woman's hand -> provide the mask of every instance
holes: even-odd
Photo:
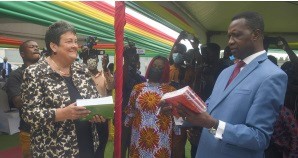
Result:
[[[68,106],[63,108],[60,108],[56,109],[56,122],[59,121],[63,121],[68,119],[73,120],[74,120],[85,117],[90,114],[90,111],[88,110],[84,107],[80,107],[76,106],[76,103],[73,103]]]
[[[94,115],[96,116],[92,116],[94,117],[90,120],[89,121],[93,123],[102,123],[106,122],[106,119],[102,116],[98,115]]]

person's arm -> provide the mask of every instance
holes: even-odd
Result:
[[[282,44],[277,46],[280,48],[281,47],[285,52],[286,50],[286,52],[289,56],[290,61],[294,63],[296,65],[298,65],[298,58],[297,56],[293,51],[288,44],[288,43],[284,38],[280,37],[277,37],[280,39],[278,40],[282,42]]]
[[[193,41],[192,41],[188,39],[188,40],[192,46],[194,50],[195,49],[199,49],[198,48],[200,42],[197,37],[193,36]]]
[[[107,68],[106,71],[104,68],[103,72],[105,80],[105,85],[107,90],[110,91],[113,89],[114,89],[114,77]]]
[[[22,78],[21,73],[18,73],[19,70],[15,70],[17,71],[12,72],[10,76],[7,81],[6,92],[9,100],[12,101],[12,102],[16,108],[20,109],[22,106],[22,102],[20,92],[21,88]]]
[[[84,107],[80,107],[76,106],[76,103],[73,103],[63,108],[59,108],[55,109],[55,122],[64,121],[70,119],[68,120],[73,120],[85,117],[91,112]],[[92,119],[92,122],[96,122],[98,121],[96,121],[98,117],[97,116]],[[102,122],[100,118],[99,119],[98,123],[99,122]]]
[[[8,65],[9,76],[12,71],[11,65],[12,64],[8,63],[9,67]]]
[[[14,96],[12,99],[12,101],[15,107],[19,109],[22,107],[22,102],[21,97],[19,94],[18,96]]]
[[[103,75],[104,73],[105,82],[104,80],[105,84],[105,87],[107,91],[112,91],[110,90],[114,89],[114,78],[113,76],[107,67],[108,63],[109,63],[109,59],[107,55],[104,55],[101,60],[102,61]]]

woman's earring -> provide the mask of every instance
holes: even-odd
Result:
[[[54,55],[58,54],[56,53],[58,52],[53,52]]]

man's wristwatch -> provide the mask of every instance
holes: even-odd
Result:
[[[216,120],[216,124],[212,127],[209,129],[208,128],[209,132],[210,133],[212,134],[215,135],[219,124],[219,122],[220,121]]]

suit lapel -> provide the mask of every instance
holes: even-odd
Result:
[[[228,82],[229,78],[232,73],[233,69],[230,71],[232,72],[228,73],[227,74],[224,79],[225,79],[224,85],[219,85],[222,87],[218,90],[221,90],[217,100],[214,102],[214,106],[211,106],[209,112],[210,110],[210,113],[217,107],[219,103],[225,99],[231,92],[234,89],[252,72],[258,67],[260,63],[267,59],[267,53],[264,53],[256,58],[243,68],[243,69],[234,79],[227,88],[226,86],[227,82]]]

